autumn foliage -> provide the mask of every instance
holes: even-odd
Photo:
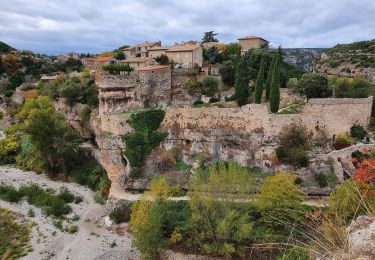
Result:
[[[368,159],[361,161],[363,162],[356,162],[357,169],[354,175],[354,179],[360,183],[365,184],[371,184],[375,183],[375,158],[370,158],[372,159]]]

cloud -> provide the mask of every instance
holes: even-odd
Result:
[[[329,47],[336,44],[375,38],[375,0],[327,0],[323,1],[289,0],[278,1],[264,0],[217,0],[213,1],[199,0],[186,0],[182,1],[170,0],[66,0],[62,1],[52,0],[1,0],[0,9],[0,39],[19,49],[29,49],[39,53],[56,54],[72,51],[96,53],[114,49],[125,44],[134,44],[145,41],[156,41],[161,40],[163,44],[172,44],[176,42],[201,39],[204,31],[214,30],[219,33],[218,38],[224,42],[232,42],[241,36],[257,35],[267,39],[275,46],[292,47]]]

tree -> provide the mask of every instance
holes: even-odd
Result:
[[[264,87],[265,79],[265,69],[266,63],[265,59],[262,59],[262,60],[259,71],[258,72],[255,89],[255,103],[260,104],[262,100],[263,91]]]
[[[240,43],[230,43],[226,45],[225,46],[222,55],[224,60],[229,60],[229,59],[233,60],[238,58],[241,54],[241,46],[238,44]]]
[[[278,112],[280,103],[280,57],[276,55],[275,59],[276,59],[274,67],[274,69],[272,72],[272,77],[270,89],[270,97],[269,95],[270,103],[270,109],[272,113],[274,113]]]
[[[252,227],[252,223],[248,215],[235,206],[235,200],[241,198],[250,196],[254,190],[253,181],[246,168],[242,167],[234,162],[219,162],[211,165],[205,169],[197,172],[193,176],[191,187],[192,191],[189,202],[191,209],[191,237],[194,238],[191,242],[195,248],[200,248],[206,253],[213,254],[217,254],[229,257],[235,253],[242,256],[244,249],[240,243],[249,239]]]
[[[235,82],[235,97],[238,104],[240,106],[247,104],[247,100],[250,93],[249,92],[249,79],[247,67],[247,63],[245,57],[246,56],[242,56],[238,64],[236,69]]]
[[[332,93],[331,89],[328,86],[328,80],[326,76],[322,74],[312,73],[308,74],[306,74],[302,76],[303,77],[299,80],[298,89],[300,94],[305,95],[306,95],[308,99],[311,98],[323,98],[330,97]]]
[[[114,54],[114,58],[118,60],[124,60],[125,59],[125,55],[124,52],[120,51],[116,51]]]
[[[218,34],[213,32],[215,31],[207,31],[209,32],[205,32],[201,42],[202,44],[210,42],[218,42],[218,39],[214,37]]]
[[[167,246],[167,241],[164,236],[163,231],[163,222],[165,218],[165,211],[166,201],[169,195],[169,187],[164,176],[162,176],[152,180],[150,184],[150,191],[145,193],[140,200],[134,203],[131,208],[130,226],[135,238],[135,245],[146,259],[156,259],[159,255]],[[147,199],[151,198],[151,200]]]
[[[66,103],[70,106],[72,106],[77,103],[80,99],[82,95],[82,88],[80,84],[75,82],[72,81],[74,80],[65,80],[65,81],[61,86],[59,91],[61,96],[61,97],[66,98]]]
[[[159,64],[161,65],[165,65],[169,64],[170,60],[169,62],[169,58],[166,54],[162,54],[159,56],[155,57],[155,61]]]
[[[21,63],[20,59],[16,56],[12,54],[9,54],[2,57],[2,67],[8,75],[12,75],[13,74],[21,67]]]
[[[215,46],[211,46],[213,47],[208,48],[206,54],[207,59],[210,64],[214,64],[219,63],[222,61],[222,56],[219,51],[219,49]]]
[[[78,134],[66,123],[63,115],[55,112],[54,108],[48,97],[39,97],[36,99],[27,99],[25,103],[16,115],[19,122],[8,129],[8,133],[13,134],[17,134],[21,133],[29,136],[31,144],[34,149],[34,156],[39,160],[32,163],[38,163],[43,165],[43,170],[49,174],[55,174],[59,172],[66,173],[73,167],[74,163],[79,156],[80,150],[79,146],[82,141]]]
[[[223,62],[223,63],[220,67],[219,72],[221,76],[222,80],[223,83],[230,86],[234,86],[235,80],[236,65],[234,64],[236,63],[231,60],[227,60]]]
[[[266,98],[267,102],[269,100],[271,84],[272,84],[272,79],[273,71],[276,69],[274,68],[276,64],[275,65],[276,60],[275,57],[273,58],[268,71],[266,85]]]
[[[202,93],[206,95],[213,96],[218,92],[219,80],[211,76],[207,76],[203,79],[202,84]]]

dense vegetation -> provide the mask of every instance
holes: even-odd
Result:
[[[133,177],[137,177],[141,174],[142,170],[142,164],[145,158],[152,150],[158,146],[160,142],[164,140],[168,133],[157,131],[164,117],[165,112],[162,110],[148,110],[137,113],[131,114],[129,121],[129,125],[134,129],[134,133],[128,135],[123,137],[127,150],[126,148],[125,154],[130,164],[132,170],[131,174]]]
[[[0,259],[17,259],[22,257],[26,255],[29,250],[32,250],[31,245],[29,245],[31,231],[28,223],[23,223],[19,220],[20,216],[15,213],[5,209],[0,208]]]
[[[77,103],[86,104],[92,106],[96,106],[98,103],[98,89],[93,76],[88,70],[84,70],[80,75],[80,77],[75,76],[71,78],[58,77],[56,80],[52,81],[44,82],[40,82],[38,86],[37,85],[38,94],[42,96],[47,96],[53,99],[56,99],[60,97],[65,98],[65,102],[71,107]]]
[[[294,182],[295,178],[292,174],[281,173],[266,179],[254,201],[249,200],[256,191],[253,178],[247,169],[231,162],[218,162],[196,172],[192,180],[190,198],[189,202],[180,201],[174,202],[167,200],[171,190],[163,176],[152,181],[149,192],[139,202],[133,203],[130,224],[136,239],[135,243],[137,247],[146,258],[154,259],[165,249],[169,247],[179,250],[229,257],[249,257],[252,253],[256,259],[256,252],[251,252],[251,244],[293,241],[300,236],[296,233],[291,233],[289,228],[293,225],[304,230],[305,212],[310,209],[301,204],[305,196],[299,191],[298,187]],[[279,255],[280,251],[276,250],[273,254]]]

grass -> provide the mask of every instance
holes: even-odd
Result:
[[[175,165],[175,169],[179,171],[186,170],[190,170],[192,167],[193,166],[182,161],[177,161]]]
[[[276,114],[284,115],[282,114],[296,114],[301,113],[302,107],[303,107],[305,103],[302,101],[297,101],[284,108]]]
[[[48,216],[53,216],[59,218],[70,213],[72,210],[71,206],[68,204],[74,202],[77,198],[69,190],[64,187],[60,189],[56,195],[54,190],[45,190],[38,185],[37,184],[33,184],[21,186],[18,190],[11,186],[1,182],[0,187],[0,199],[5,200],[11,202],[18,202],[24,197],[28,202],[30,204],[42,209],[43,212]]]
[[[27,255],[28,251],[32,250],[32,249],[29,243],[30,239],[30,234],[31,230],[29,225],[24,223],[18,223],[16,219],[20,216],[15,213],[5,209],[0,209],[0,259],[17,259],[23,256]]]

